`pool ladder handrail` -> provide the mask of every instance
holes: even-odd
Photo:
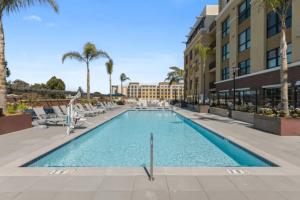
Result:
[[[153,174],[154,169],[153,171],[154,165],[154,150],[153,152],[154,148],[154,140],[153,133],[151,133],[150,136],[150,174],[149,179],[150,181],[154,181],[154,172]]]

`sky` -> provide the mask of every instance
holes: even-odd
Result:
[[[185,48],[184,42],[188,33],[206,4],[216,4],[218,0],[89,0],[57,0],[60,9],[58,15],[47,6],[36,6],[5,16],[4,23],[6,46],[6,59],[11,72],[10,80],[21,79],[31,84],[36,83],[44,83],[53,76],[63,79],[66,84],[67,90],[77,90],[80,85],[85,91],[86,85],[86,68],[84,64],[70,59],[62,65],[61,58],[64,53],[71,51],[81,51],[85,43],[92,42],[100,49],[106,51],[113,59],[115,64],[112,79],[114,85],[120,84],[119,78],[120,74],[124,73],[131,78],[131,81],[152,84],[164,81],[171,65],[183,68],[183,52]],[[104,58],[91,63],[91,90],[103,93],[109,93],[109,79],[106,70]]]

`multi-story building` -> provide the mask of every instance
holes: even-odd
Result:
[[[135,82],[133,82],[128,84],[128,97],[131,98],[147,100],[176,100],[174,99],[180,100],[183,96],[183,91],[184,89],[183,84],[175,84],[169,85],[169,83],[164,82],[160,83],[157,85],[146,84],[142,84]]]
[[[121,86],[117,85],[112,85],[112,94],[115,94],[113,95],[118,94],[122,94],[126,96],[127,96],[127,86],[123,86],[123,92]]]
[[[215,61],[216,33],[215,19],[218,14],[218,5],[207,5],[198,18],[187,37],[186,48],[184,53],[185,57],[185,63],[184,67],[185,71],[185,99],[190,102],[194,102],[203,99],[204,95],[208,97],[209,92],[215,92],[216,63]],[[198,53],[195,47],[200,44],[211,49],[208,57],[206,61],[206,68],[204,69],[201,68],[201,61]]]
[[[220,98],[227,100],[222,102],[232,101],[235,95],[236,101],[243,102],[248,98],[253,102],[260,105],[270,103],[274,106],[278,105],[280,101],[280,76],[281,55],[280,53],[281,23],[278,16],[260,0],[219,0],[219,13],[215,20],[215,32],[211,32],[216,37],[215,59],[216,67],[215,74],[217,98],[218,102]],[[291,0],[291,5],[286,18],[287,34],[287,38],[288,47],[287,52],[289,67],[288,71],[289,93],[290,105],[300,106],[300,12],[296,12],[300,9],[300,0]],[[193,43],[188,41],[185,56],[186,85],[185,92],[187,97],[195,92],[198,72],[191,66],[194,66],[188,62],[197,63],[192,61],[193,53],[189,54],[189,47]],[[234,87],[237,91],[233,96]]]
[[[259,103],[272,103],[276,106],[280,101],[280,70],[281,58],[280,51],[281,23],[279,17],[263,4],[261,0],[219,0],[220,12],[216,20],[216,61],[217,65],[216,74],[216,88],[218,92],[222,92],[224,96],[231,95],[235,81],[236,95],[239,101],[246,96],[258,90],[260,96],[263,96],[264,102]],[[300,4],[300,0],[293,0],[286,19],[288,48],[287,53],[289,66],[288,79],[290,86],[289,96],[293,103],[297,104],[297,88],[300,78],[300,11],[299,13]]]

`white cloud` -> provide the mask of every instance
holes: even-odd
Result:
[[[36,15],[30,15],[32,16],[27,16],[23,18],[23,20],[28,21],[42,22],[42,18]]]
[[[56,24],[54,23],[48,23],[45,25],[49,28],[55,27]]]

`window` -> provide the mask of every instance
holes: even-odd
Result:
[[[276,48],[267,52],[267,67],[268,69],[276,67],[281,65],[281,53],[280,48]],[[292,63],[292,45],[290,42],[287,46],[287,60],[288,64]]]
[[[272,11],[268,13],[267,18],[267,34],[268,38],[273,36],[277,34],[281,31],[281,22],[279,16],[274,12]],[[292,26],[292,8],[290,7],[287,13],[286,20],[286,27],[289,28]]]
[[[229,35],[230,31],[230,26],[229,17],[223,22],[222,27],[222,36],[225,37]]]
[[[189,54],[190,60],[194,59],[193,58],[193,54],[192,49]]]
[[[279,66],[279,56],[280,58],[279,52],[279,48],[275,48],[277,49],[273,49],[267,52],[267,67],[268,69],[273,68]]]
[[[227,59],[229,59],[230,54],[229,45],[227,42],[223,47],[222,50],[222,55],[223,61]]]
[[[251,44],[251,35],[250,28],[247,29],[239,35],[239,52],[242,52],[249,48],[250,48]]]
[[[244,1],[239,7],[239,23],[240,23],[247,19],[247,17],[248,19],[251,13],[251,7],[250,0],[244,0]]]
[[[247,59],[247,60],[240,62],[239,65],[238,76],[247,75],[245,74],[250,74],[250,59]]]
[[[230,68],[226,67],[222,69],[222,80],[226,80],[229,79],[229,69]]]
[[[287,46],[287,61],[288,63],[292,63],[292,45],[290,42]]]

